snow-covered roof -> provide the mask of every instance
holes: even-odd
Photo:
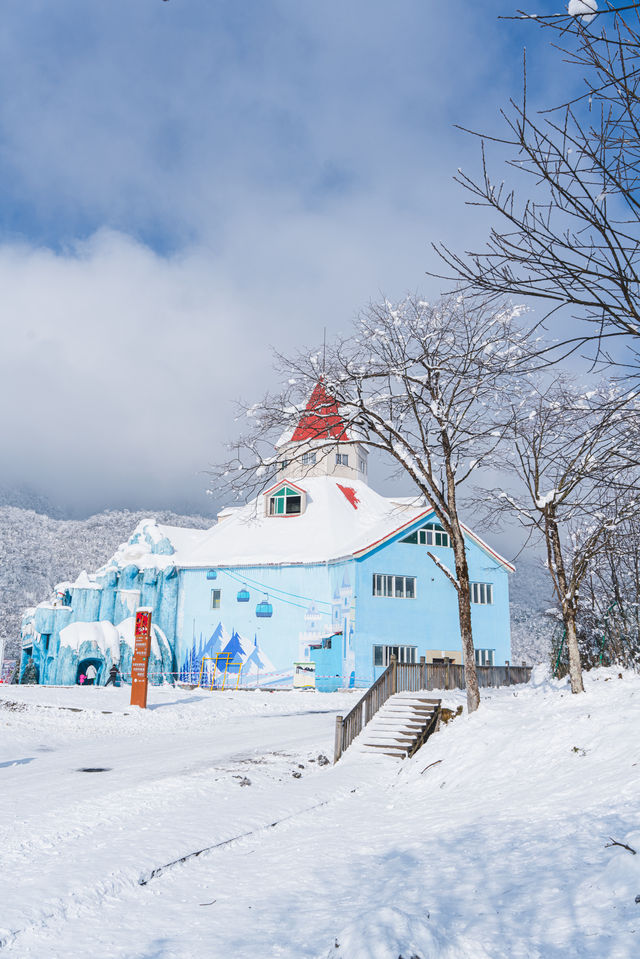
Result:
[[[328,476],[317,476],[295,481],[306,492],[306,507],[303,513],[286,516],[270,516],[265,509],[264,493],[227,517],[224,522],[203,533],[199,542],[191,549],[174,558],[176,565],[189,568],[266,565],[285,563],[320,563],[365,553],[378,547],[396,534],[432,512],[420,498],[386,498],[361,481],[339,479]],[[508,569],[513,567],[468,530],[474,540]],[[277,486],[287,482],[284,477]]]
[[[159,525],[153,518],[145,519],[137,526],[128,542],[119,547],[112,559],[91,577],[83,572],[73,586],[77,588],[97,588],[96,579],[110,570],[123,569],[130,565],[143,569],[190,568],[323,563],[349,557],[362,557],[433,514],[422,497],[384,497],[360,480],[349,480],[328,476],[315,476],[293,482],[283,477],[271,491],[261,494],[247,505],[224,511],[224,521],[206,530]],[[282,484],[305,492],[306,507],[301,514],[270,516],[265,508],[265,497]],[[513,572],[513,567],[465,526],[465,533],[504,567]]]

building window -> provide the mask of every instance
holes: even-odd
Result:
[[[269,500],[269,515],[273,516],[290,515],[296,515],[301,513],[301,495],[298,491],[287,486],[282,486]]]
[[[475,661],[477,666],[495,666],[495,649],[475,649]]]
[[[283,459],[279,464],[279,469],[280,471],[284,471],[289,465],[289,460],[287,459]]]
[[[348,454],[336,453],[335,459],[336,465],[349,466],[348,460],[349,460]]]
[[[391,646],[375,645],[373,648],[373,664],[377,667],[386,667],[390,665],[392,655],[396,657],[397,662],[407,664],[416,664],[416,659],[417,647],[413,646]]]
[[[493,589],[492,584],[478,583],[471,583],[471,602],[475,604],[484,605],[493,604]]]
[[[211,589],[211,609],[216,609],[220,608],[221,598],[221,589]]]
[[[416,578],[411,576],[403,576],[383,574],[373,574],[373,595],[380,597],[409,598],[413,600],[416,596]]]
[[[450,547],[450,537],[438,523],[428,523],[423,527],[403,539],[402,542],[430,546]]]
[[[308,452],[302,454],[302,465],[314,465],[316,462],[316,452]]]
[[[358,471],[362,473],[366,473],[367,471],[367,465],[366,460],[362,458],[358,458]]]

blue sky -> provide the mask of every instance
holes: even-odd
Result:
[[[543,98],[560,90],[557,62],[543,49],[536,27],[496,19],[516,7],[509,2],[375,0],[311,3],[304,0],[102,0],[4,0],[0,41],[0,280],[4,294],[0,399],[10,415],[4,484],[30,483],[65,509],[80,514],[108,505],[202,507],[206,477],[198,473],[220,454],[220,441],[233,433],[231,400],[240,396],[250,399],[271,383],[270,348],[285,350],[321,341],[323,329],[342,331],[368,299],[420,289],[435,296],[440,286],[424,274],[436,265],[429,243],[441,239],[461,248],[481,239],[488,225],[482,214],[468,209],[452,178],[457,167],[477,169],[477,143],[454,128],[455,122],[485,130],[499,129],[498,108],[520,89],[522,43],[527,42],[532,84]]]

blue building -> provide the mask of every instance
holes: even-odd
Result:
[[[290,683],[296,663],[315,662],[318,689],[369,685],[388,664],[394,653],[400,662],[462,661],[456,589],[428,554],[433,553],[444,567],[454,568],[453,552],[446,534],[422,499],[382,496],[367,484],[367,451],[347,436],[337,410],[320,430],[314,420],[317,404],[330,402],[318,384],[297,429],[278,446],[278,481],[246,506],[223,510],[210,530],[189,530],[157,525],[153,519],[144,521],[106,565],[92,575],[82,574],[74,584],[61,584],[52,600],[26,612],[22,627],[23,667],[32,656],[42,683],[73,684],[92,662],[98,672],[97,683],[104,683],[114,661],[127,676],[132,662],[134,612],[141,606],[153,608],[151,678],[159,683],[170,674],[186,680],[213,666],[224,666],[235,682],[265,684]],[[514,568],[469,529],[465,528],[472,593],[472,621],[477,660],[482,665],[500,665],[510,658],[508,575]]]

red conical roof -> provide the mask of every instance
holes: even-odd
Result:
[[[338,405],[334,398],[328,394],[321,380],[314,388],[305,410],[290,440],[296,442],[319,439],[331,439],[341,441],[347,441],[346,427],[343,419],[339,412]]]

